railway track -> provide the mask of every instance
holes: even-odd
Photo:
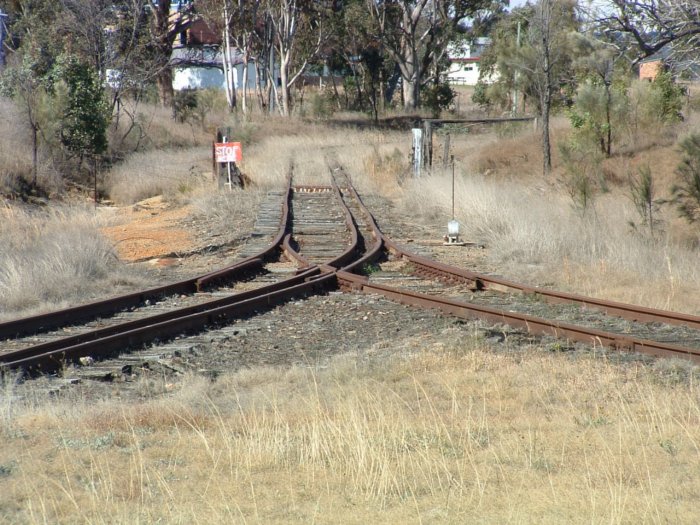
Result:
[[[143,348],[153,342],[171,340],[227,324],[288,301],[336,289],[381,295],[394,301],[468,319],[480,319],[515,326],[533,334],[546,335],[617,349],[667,357],[678,357],[700,362],[700,317],[622,304],[532,287],[443,264],[411,252],[384,236],[341,167],[332,167],[330,186],[293,186],[290,176],[285,190],[269,196],[252,237],[256,241],[243,251],[241,260],[224,269],[164,287],[38,316],[0,324],[0,366],[9,369],[20,368],[32,373],[54,372],[69,363],[118,355],[127,360],[126,350]],[[390,258],[390,262],[379,267],[376,262]]]
[[[308,260],[332,263],[352,258],[356,249],[357,235],[337,189],[330,186],[316,187],[292,187],[290,179],[278,207],[269,207],[268,211],[278,215],[276,232],[270,244],[240,261],[227,268],[168,286],[0,325],[0,337],[5,338],[0,345],[0,365],[9,368],[23,368],[33,373],[56,371],[67,363],[86,358],[91,360],[121,353],[130,348],[139,348],[156,340],[161,341],[202,330],[274,305],[292,298],[318,292],[333,286],[330,272],[324,272],[315,264],[306,264],[301,269],[279,258],[280,252],[291,253],[290,238]],[[271,234],[274,220],[268,218],[262,221],[263,233]],[[233,286],[217,286],[228,282],[234,282]]]

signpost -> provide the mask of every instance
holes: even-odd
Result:
[[[225,163],[227,166],[227,186],[232,190],[231,165],[233,162],[234,166],[234,170],[236,162],[241,162],[242,158],[242,148],[240,142],[226,142],[226,137],[222,137],[224,142],[216,143],[214,144],[215,161],[221,164]]]
[[[215,144],[215,150],[216,162],[220,163],[239,162],[242,160],[242,150],[240,142],[224,142]]]

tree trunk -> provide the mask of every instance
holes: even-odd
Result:
[[[157,88],[161,106],[172,108],[173,106],[174,95],[173,82],[173,74],[170,66],[166,64],[156,76]]]
[[[420,103],[420,80],[422,76],[418,61],[418,54],[409,49],[406,54],[405,59],[406,65],[401,67],[401,71],[403,79],[402,84],[402,89],[404,108],[407,112],[417,109]]]
[[[542,69],[544,86],[541,94],[542,126],[543,171],[543,175],[547,176],[551,171],[551,151],[549,121],[550,115],[552,92],[552,74],[550,56],[550,47],[551,7],[548,1],[545,7],[547,11],[543,11],[542,28]]]
[[[288,84],[288,78],[289,60],[288,56],[280,56],[280,77],[281,99],[281,114],[286,117],[290,115],[290,87]]]
[[[607,82],[605,82],[606,98],[606,116],[607,138],[607,142],[605,152],[604,152],[608,158],[611,156],[611,141],[612,137],[611,122],[611,95],[610,84]]]
[[[32,145],[32,185],[36,187],[38,176],[38,129],[36,125],[31,125]]]
[[[548,82],[543,94],[542,105],[542,140],[543,162],[543,175],[548,175],[551,171],[551,154],[550,131],[549,121],[550,119],[551,93]]]
[[[249,54],[247,49],[245,49],[243,57],[243,73],[242,82],[243,86],[242,97],[242,109],[244,114],[247,114],[248,110],[248,106],[247,102],[248,94],[247,90],[248,86],[248,66]]]

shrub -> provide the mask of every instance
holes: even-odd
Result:
[[[682,119],[681,111],[685,92],[684,88],[676,83],[670,72],[664,71],[658,75],[651,85],[653,96],[651,99],[651,111],[661,122],[668,123],[676,122]]]
[[[449,108],[452,104],[456,95],[455,91],[447,84],[443,83],[436,84],[438,85],[432,84],[423,88],[421,95],[423,106],[431,110],[434,117],[438,117],[441,111]]]
[[[680,182],[672,188],[673,201],[677,204],[681,216],[692,223],[700,220],[700,134],[696,133],[687,137],[679,143],[684,156],[681,163],[675,171],[680,178]]]

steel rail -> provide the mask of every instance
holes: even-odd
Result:
[[[148,301],[171,295],[196,293],[214,284],[253,274],[260,270],[268,258],[280,249],[289,221],[289,201],[291,197],[291,174],[287,179],[281,222],[277,234],[271,243],[260,252],[222,269],[181,281],[162,286],[75,306],[69,308],[0,323],[0,339],[15,338],[49,330],[76,323],[111,315],[124,310],[141,305]]]
[[[357,230],[357,226],[352,214],[343,199],[339,188],[333,178],[331,186],[295,186],[294,191],[298,188],[305,191],[332,191],[343,212],[347,229],[350,231],[350,242],[346,250],[336,257],[319,266],[326,271],[333,271],[345,265],[355,259],[359,249],[360,237]],[[297,262],[300,266],[299,271],[303,271],[314,266],[307,258],[303,256],[297,247],[293,246],[293,237],[288,232],[283,241],[283,251],[288,258]]]
[[[341,289],[351,290],[379,294],[387,298],[400,303],[419,307],[436,309],[450,315],[465,319],[481,319],[496,323],[503,323],[523,329],[532,334],[553,336],[616,349],[647,354],[659,357],[671,357],[689,359],[700,364],[700,351],[676,345],[628,336],[567,323],[560,322],[520,313],[506,311],[474,304],[371,283],[366,277],[355,275],[348,272],[338,271],[337,276]]]
[[[367,251],[363,256],[341,268],[342,271],[351,272],[361,271],[365,265],[374,262],[383,256],[385,245],[385,239],[376,222],[373,216],[364,203],[352,184],[350,177],[346,174],[344,174],[348,183],[346,190],[358,204],[358,206],[365,216],[370,228],[371,234],[374,241],[372,248]],[[331,170],[331,176],[335,184],[335,176]],[[343,190],[340,189],[341,197]]]
[[[218,324],[233,317],[245,315],[256,309],[268,308],[292,298],[316,293],[337,287],[334,268],[326,265],[324,270],[318,265],[312,265],[296,276],[263,287],[216,300],[87,332],[0,355],[0,367],[11,368],[22,368],[33,373],[54,371],[68,362],[87,355],[100,358],[153,341],[154,339],[165,340],[184,333],[201,331],[208,326]],[[358,237],[351,213],[345,213],[346,225],[350,230],[353,243],[346,251],[334,260],[344,260],[348,253],[355,255]],[[349,212],[336,187],[336,196],[341,207]],[[285,234],[282,242],[288,244],[289,234]],[[291,196],[291,185],[287,194]],[[285,220],[285,230],[289,222]],[[288,200],[285,207],[288,212]]]
[[[700,316],[657,309],[588,297],[582,295],[545,289],[527,285],[508,280],[454,267],[425,258],[408,251],[394,242],[385,238],[386,244],[390,251],[412,263],[416,268],[416,273],[437,277],[441,277],[448,280],[471,284],[474,290],[491,289],[505,291],[515,291],[538,296],[551,303],[566,304],[573,304],[602,311],[607,314],[638,322],[658,322],[667,324],[680,325],[695,329],[700,329]]]
[[[34,373],[42,373],[51,372],[61,368],[66,363],[97,352],[100,358],[120,353],[128,348],[132,348],[148,344],[156,338],[160,340],[171,338],[176,335],[199,332],[206,327],[218,325],[249,315],[257,310],[267,309],[292,299],[322,292],[337,286],[335,273],[327,273],[311,281],[306,276],[304,282],[276,290],[268,293],[258,294],[253,297],[220,307],[170,319],[154,324],[107,336],[94,341],[89,341],[42,353],[20,354],[15,353],[11,361],[4,355],[0,365],[10,369],[21,368]]]
[[[142,328],[148,334],[150,328],[177,319],[215,310],[239,303],[263,295],[272,293],[304,282],[320,272],[319,268],[314,267],[301,274],[297,275],[285,280],[258,288],[208,302],[125,322],[75,335],[62,338],[6,353],[0,355],[0,365],[17,361],[21,357],[28,358],[79,345],[89,345],[82,347],[93,351],[100,352],[100,341],[105,338],[118,335],[123,332],[134,332]],[[176,335],[172,333],[164,333],[162,337]]]

